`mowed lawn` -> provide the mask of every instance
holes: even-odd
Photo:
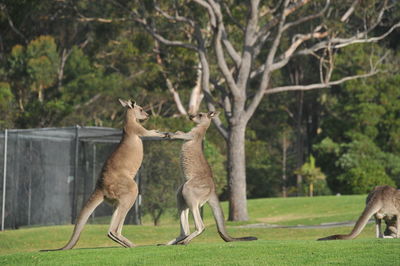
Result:
[[[73,250],[52,252],[37,252],[41,249],[59,248],[67,242],[73,229],[72,225],[27,228],[0,232],[0,265],[123,265],[278,265],[329,264],[362,265],[400,265],[400,239],[375,239],[374,226],[370,223],[356,240],[346,241],[314,241],[318,238],[332,234],[350,232],[351,227],[301,229],[293,228],[271,228],[249,227],[249,224],[271,224],[283,226],[304,225],[315,225],[334,222],[355,221],[365,206],[365,195],[361,196],[334,196],[307,198],[280,198],[248,200],[250,221],[246,223],[227,223],[229,233],[233,236],[257,236],[259,241],[225,243],[219,238],[209,208],[205,208],[204,214],[207,227],[205,232],[187,246],[156,246],[170,240],[179,234],[179,224],[171,214],[164,217],[160,226],[152,226],[148,218],[144,219],[146,225],[140,226],[125,225],[123,234],[139,247],[129,249],[123,248],[106,237],[108,224],[90,224],[86,226],[77,245]],[[224,202],[223,206],[226,214],[228,206]]]

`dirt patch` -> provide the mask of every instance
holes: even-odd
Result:
[[[280,215],[278,216],[266,217],[259,218],[256,220],[262,222],[267,223],[278,223],[282,221],[288,221],[302,219],[311,218],[328,217],[331,215],[312,214],[288,214],[284,215]]]
[[[339,222],[325,223],[317,225],[303,225],[285,226],[269,224],[264,223],[252,224],[237,226],[235,227],[246,228],[281,228],[302,229],[311,229],[330,228],[348,226],[353,226],[355,225],[355,221],[347,221],[345,222]],[[371,220],[368,222],[369,224],[374,223],[374,220]]]

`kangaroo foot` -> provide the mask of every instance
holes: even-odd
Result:
[[[121,235],[117,235],[116,233],[110,232],[107,235],[108,237],[117,243],[127,248],[135,247],[137,245],[135,245],[130,241],[126,238]]]

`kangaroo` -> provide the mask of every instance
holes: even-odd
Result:
[[[185,140],[181,150],[180,163],[183,174],[185,176],[186,182],[177,189],[177,196],[178,210],[180,214],[180,221],[181,231],[179,236],[167,243],[167,245],[184,244],[188,244],[194,238],[202,233],[205,229],[200,213],[200,207],[208,202],[213,212],[219,234],[223,240],[227,242],[234,241],[246,241],[257,240],[257,237],[250,237],[234,238],[228,235],[225,228],[224,217],[215,189],[215,185],[213,178],[212,171],[202,151],[202,141],[209,126],[212,118],[219,114],[213,112],[199,113],[196,115],[190,115],[189,119],[197,124],[196,126],[186,133],[180,131],[170,135],[170,139],[178,139]],[[193,213],[196,230],[190,234],[189,223],[188,219],[189,210]]]
[[[110,225],[107,236],[119,244],[125,247],[132,247],[136,246],[121,234],[124,221],[128,212],[136,200],[138,193],[138,187],[133,178],[134,178],[142,162],[143,156],[143,146],[141,136],[167,137],[167,133],[160,133],[155,130],[146,130],[138,121],[149,119],[149,115],[141,107],[130,100],[127,101],[119,99],[119,101],[123,107],[127,108],[126,112],[122,138],[115,150],[110,156],[104,164],[99,178],[94,191],[82,209],[79,215],[72,235],[68,243],[64,247],[54,250],[65,250],[72,249],[76,244],[79,239],[81,232],[89,217],[99,204],[105,201],[114,205],[115,209],[111,219]],[[53,250],[42,250],[45,251],[55,251]]]
[[[353,239],[358,236],[365,226],[370,218],[374,215],[376,226],[376,238],[399,238],[400,234],[398,226],[399,226],[400,216],[400,191],[390,186],[377,186],[369,194],[366,200],[366,206],[363,212],[359,218],[350,234],[344,235],[334,235],[318,239],[319,240],[346,240]],[[385,222],[387,227],[383,235],[382,233],[381,226],[382,218]]]

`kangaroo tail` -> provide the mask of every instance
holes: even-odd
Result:
[[[208,202],[213,212],[219,234],[223,240],[227,242],[238,241],[248,241],[257,240],[257,238],[255,237],[250,236],[248,237],[234,238],[228,235],[226,231],[224,215],[221,207],[219,201],[218,197],[214,191],[211,196]]]
[[[350,233],[346,235],[334,235],[318,239],[319,240],[350,240],[355,238],[359,235],[366,225],[373,214],[374,214],[381,208],[381,204],[378,203],[373,201],[370,201],[367,205]]]
[[[97,190],[95,190],[88,200],[87,202],[80,212],[75,225],[73,233],[68,243],[63,247],[58,249],[48,250],[40,250],[43,251],[52,251],[65,250],[72,249],[76,244],[79,239],[81,232],[89,217],[96,208],[99,205],[103,202],[104,198],[104,197],[103,193]]]

